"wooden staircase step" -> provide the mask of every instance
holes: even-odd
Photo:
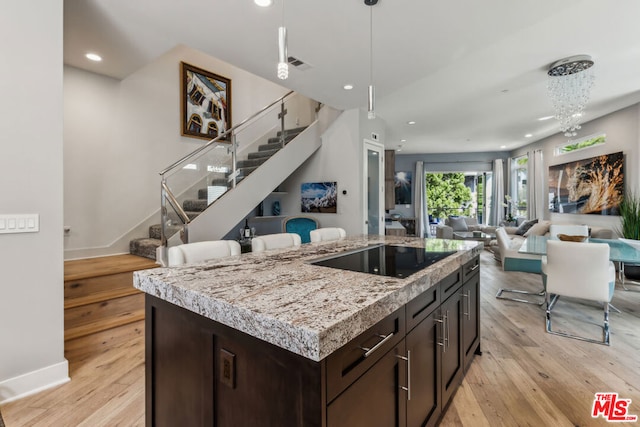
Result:
[[[144,319],[144,294],[133,287],[133,271],[159,267],[155,261],[135,255],[116,255],[112,256],[69,261],[65,261],[64,288],[64,306],[65,340],[69,340]]]
[[[69,329],[65,329],[65,341],[70,340],[88,335],[124,325],[142,320],[144,320],[145,316],[144,308],[126,313],[121,314],[117,317],[113,317],[97,322],[93,322],[77,326]]]
[[[118,255],[95,258],[90,258],[77,260],[65,261],[64,266],[64,281],[77,280],[126,272],[131,272],[150,268],[159,267],[156,263],[148,259],[128,254],[123,255]]]
[[[96,292],[83,296],[68,298],[65,296],[64,308],[67,309],[109,300],[137,294],[142,292],[131,286],[128,288],[113,289],[100,292]]]
[[[65,339],[72,339],[67,337],[67,334],[71,337],[83,336],[81,334],[91,333],[111,328],[115,325],[122,325],[140,319],[140,313],[144,319],[144,293],[139,292],[134,294],[113,299],[101,301],[65,309],[64,313],[65,331]]]

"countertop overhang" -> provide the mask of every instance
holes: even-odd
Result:
[[[145,270],[134,272],[134,286],[148,294],[315,361],[320,361],[387,316],[431,287],[479,254],[483,247],[482,243],[462,240],[425,239],[392,236],[354,236],[338,242],[303,244],[299,250],[286,249],[247,254],[178,267]],[[360,248],[378,243],[424,248],[428,251],[458,251],[452,255],[403,279],[335,269],[308,264],[311,260]]]

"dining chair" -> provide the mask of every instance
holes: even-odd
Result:
[[[595,343],[610,345],[609,322],[609,309],[615,286],[615,266],[609,259],[610,247],[605,243],[569,242],[550,240],[547,243],[547,254],[542,260],[543,282],[546,289],[546,329],[548,333]],[[560,296],[595,301],[603,304],[604,315],[603,334],[602,341],[571,334],[566,332],[552,330],[551,313],[554,306]]]
[[[587,225],[565,224],[551,224],[549,230],[549,235],[551,239],[558,239],[558,234],[562,234],[574,236],[582,236],[589,237],[589,229]]]
[[[286,233],[294,233],[298,234],[301,238],[302,243],[310,243],[310,231],[317,229],[319,225],[317,219],[309,216],[291,216],[284,219],[282,231]]]
[[[496,238],[499,249],[503,271],[518,271],[534,273],[541,273],[541,256],[537,255],[518,253],[522,242],[510,239],[503,227],[496,228]],[[545,293],[544,288],[537,291],[531,291],[518,289],[500,288],[496,294],[496,298],[537,305],[541,307],[544,303],[543,297],[538,301],[534,301],[522,298],[504,296],[505,293],[509,294],[526,295],[544,297]]]
[[[206,241],[183,244],[168,248],[168,266],[171,267],[213,259],[236,255],[240,255],[241,251],[240,244],[233,240],[218,240],[214,241]]]
[[[253,238],[251,242],[252,248],[252,252],[262,252],[268,250],[290,248],[298,249],[301,245],[301,237],[295,233],[277,233],[274,234],[259,236]]]
[[[344,229],[337,227],[326,227],[310,231],[310,242],[333,241],[343,240],[346,236],[346,232]]]

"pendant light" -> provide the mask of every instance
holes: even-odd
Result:
[[[370,83],[368,87],[368,113],[367,115],[368,119],[375,119],[376,115],[375,110],[375,90],[373,76],[373,6],[377,4],[378,0],[364,0],[365,5],[370,6],[370,53]]]
[[[282,25],[278,29],[278,58],[277,75],[279,79],[284,80],[288,78],[288,68],[287,37],[287,32],[286,28],[284,24],[284,0],[282,0]]]

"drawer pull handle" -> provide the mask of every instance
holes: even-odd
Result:
[[[438,345],[443,347],[443,352],[446,352],[445,339],[445,316],[443,315],[441,319],[434,319],[436,323],[440,323],[442,326],[441,330],[442,342],[437,342],[437,346]]]
[[[392,338],[394,334],[393,332],[392,332],[385,336],[383,335],[378,335],[383,339],[374,346],[370,348],[360,347],[364,352],[365,350],[364,358],[368,357],[379,348]]]
[[[478,264],[474,265],[470,270],[470,272],[472,272],[478,269],[481,266]]]
[[[411,399],[411,352],[407,350],[407,356],[405,357],[400,355],[396,355],[396,357],[407,362],[407,387],[402,386],[398,387],[402,390],[407,392],[407,400],[410,401]]]
[[[448,311],[447,309],[445,318],[446,324],[446,332],[447,332],[445,340],[448,348],[450,345],[450,336],[449,325],[450,327],[449,320],[449,309]]]
[[[471,292],[467,293],[463,292],[462,295],[463,298],[466,298],[466,312],[463,311],[463,315],[467,317],[468,321],[469,320],[471,319],[470,315],[471,309],[470,296]]]

